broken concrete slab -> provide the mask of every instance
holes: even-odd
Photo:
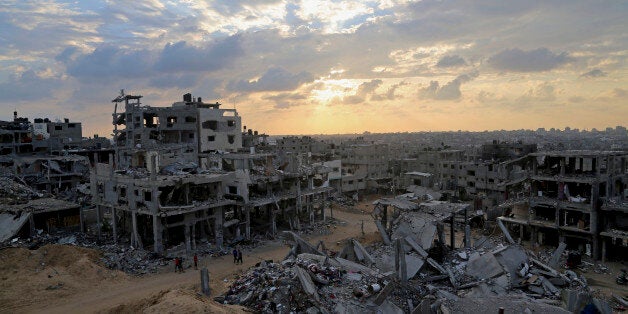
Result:
[[[320,251],[315,247],[295,233],[290,231],[283,231],[283,233],[288,239],[293,241],[297,246],[297,252],[298,254],[303,253],[308,253],[312,254],[325,255],[324,253]]]
[[[406,255],[406,266],[407,272],[406,270],[407,277],[408,279],[412,279],[420,270],[423,266],[425,262],[422,258],[410,255]]]
[[[304,291],[318,302],[320,301],[320,299],[316,287],[307,271],[299,267],[294,267],[294,271],[295,271]]]
[[[380,305],[386,300],[388,296],[394,289],[396,285],[395,284],[391,282],[386,285],[379,293],[375,298],[373,301],[376,305]]]
[[[528,263],[528,259],[527,255],[525,251],[522,247],[515,245],[511,245],[506,248],[498,253],[494,255],[497,260],[510,275],[512,279],[518,278],[520,269],[522,264]]]
[[[354,239],[351,239],[351,240],[353,244],[355,253],[358,257],[358,259],[359,259],[369,265],[375,264],[375,260],[373,258],[368,252],[362,245],[360,242]],[[358,255],[362,255],[362,256],[361,260]]]
[[[408,236],[405,239],[408,244],[420,255],[424,258],[426,258],[428,257],[428,253],[420,246],[419,245],[412,237]]]
[[[382,238],[382,239],[386,245],[391,245],[392,243],[384,227],[381,222],[382,221],[376,220],[375,223],[379,231]]]
[[[24,225],[29,219],[31,213],[22,212],[22,213],[17,215],[6,213],[0,213],[0,242],[4,242],[14,236]]]
[[[511,244],[515,244],[515,242],[511,236],[509,232],[503,223],[500,219],[497,219],[497,223],[500,228],[504,234],[505,237],[507,241]]]
[[[476,258],[471,257],[468,262],[466,268],[466,274],[474,277],[478,279],[488,279],[494,277],[503,273],[504,271],[502,267],[498,261],[492,253],[486,253]]]
[[[562,254],[566,248],[567,244],[563,242],[562,241],[552,255],[548,264],[548,266],[552,267],[553,268],[557,268]]]
[[[378,312],[384,313],[389,314],[387,313],[396,314],[404,314],[404,311],[393,303],[388,300],[385,300],[378,308]]]
[[[423,299],[419,305],[412,310],[411,314],[418,314],[431,313],[431,307],[430,309],[431,303],[429,299]]]

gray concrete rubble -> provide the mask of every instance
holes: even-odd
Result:
[[[610,307],[607,302],[593,297],[583,277],[569,270],[563,272],[548,265],[552,259],[552,254],[536,255],[519,245],[500,242],[499,237],[488,237],[476,239],[474,248],[453,248],[440,255],[434,253],[438,245],[426,250],[417,241],[417,233],[421,234],[422,228],[408,228],[397,232],[392,245],[380,243],[365,246],[355,239],[349,239],[341,251],[334,255],[327,255],[328,251],[296,254],[290,254],[282,263],[264,263],[250,269],[236,280],[225,295],[217,297],[218,301],[246,306],[258,312],[331,313],[478,313],[495,307],[495,301],[508,312],[525,312],[564,313],[581,310],[586,306],[593,306],[604,314]],[[314,247],[295,234],[290,236],[304,248]],[[394,219],[401,222],[414,212],[401,212]]]

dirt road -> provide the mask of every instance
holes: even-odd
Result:
[[[142,300],[149,300],[156,295],[162,295],[168,291],[176,289],[186,290],[193,289],[200,290],[200,278],[199,271],[188,268],[184,273],[174,273],[174,267],[169,267],[161,273],[139,278],[132,278],[127,281],[101,285],[92,289],[87,289],[75,294],[44,304],[33,304],[24,308],[13,309],[22,312],[70,313],[101,312],[115,309],[125,311],[124,306]],[[236,275],[242,273],[249,267],[262,260],[283,260],[289,249],[279,241],[273,241],[266,245],[243,253],[244,264],[236,266],[229,255],[217,258],[200,258],[201,267],[207,267],[210,273],[210,286],[212,290],[212,295],[222,294]],[[339,250],[343,244],[337,244],[342,240],[353,237],[365,242],[379,241],[379,236],[369,214],[360,210],[344,211],[337,208],[333,212],[334,217],[346,223],[331,226],[331,234],[304,236],[312,243],[318,243],[321,239],[329,250]],[[216,303],[211,311],[222,312],[233,312],[234,308],[220,305]],[[362,225],[366,236],[362,237]],[[359,208],[366,209],[363,204]],[[126,311],[134,311],[130,307]]]

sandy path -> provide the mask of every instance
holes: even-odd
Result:
[[[46,304],[40,304],[17,310],[27,312],[68,313],[80,313],[105,311],[119,305],[147,298],[162,291],[193,285],[200,285],[200,276],[198,270],[188,269],[182,274],[171,272],[169,266],[164,272],[140,278],[133,278],[129,281],[103,286],[85,291],[69,297]],[[223,279],[232,279],[235,274],[243,273],[247,268],[262,260],[272,259],[276,261],[283,259],[289,249],[276,240],[268,245],[243,252],[244,265],[234,265],[230,256],[225,256],[217,258],[200,258],[200,265],[207,267],[210,273],[210,283],[213,296],[223,293],[229,284],[224,282]],[[366,235],[366,240],[377,239],[376,228],[368,213],[350,212],[335,209],[333,213],[335,218],[345,221],[346,225],[338,225],[332,229],[332,233],[327,235],[314,235],[304,237],[314,244],[323,239],[327,248],[336,251],[342,248],[337,242],[351,237],[360,238],[362,234],[362,219],[364,223],[364,231]]]

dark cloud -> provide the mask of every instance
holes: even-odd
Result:
[[[184,74],[168,74],[160,75],[150,78],[149,85],[154,87],[161,88],[174,88],[172,87],[181,88],[189,88],[196,85],[200,79],[200,75],[196,73],[188,73]]]
[[[400,82],[400,83],[392,85],[384,94],[374,94],[370,97],[372,101],[393,100],[397,98],[399,97],[395,95],[395,91],[400,87],[405,85],[409,85],[410,84],[404,82]]]
[[[9,102],[15,102],[39,100],[50,97],[55,90],[62,85],[62,80],[56,77],[50,78],[40,77],[32,70],[28,70],[22,73],[11,75],[6,82],[0,83],[0,95],[2,95],[0,102],[6,103]]]
[[[568,98],[568,101],[572,103],[581,103],[585,101],[586,99],[584,97],[578,96],[573,96]]]
[[[302,101],[308,98],[305,95],[297,93],[281,93],[276,95],[268,96],[263,97],[263,99],[273,101],[275,104],[275,108],[280,109],[285,109],[303,104]]]
[[[445,56],[440,59],[435,66],[443,68],[452,67],[463,66],[467,65],[466,61],[461,57],[457,55],[453,55],[449,56]]]
[[[235,35],[212,43],[207,46],[198,47],[190,45],[183,41],[171,44],[167,44],[161,52],[154,67],[159,71],[168,72],[200,71],[213,71],[221,69],[232,64],[235,59],[243,55],[244,52],[242,46],[240,35]]]
[[[375,79],[361,84],[358,87],[355,94],[346,96],[335,100],[336,103],[349,104],[358,104],[364,102],[369,95],[374,95],[375,90],[381,85],[383,84],[383,81],[379,79]]]
[[[545,102],[552,101],[556,100],[556,90],[554,86],[548,82],[544,82],[533,88],[531,88],[522,95],[518,100],[521,102]]]
[[[274,4],[279,2],[281,0],[221,0],[219,1],[214,1],[210,2],[213,9],[214,9],[221,14],[226,15],[233,15],[241,12],[246,9],[245,6],[250,7],[256,7],[266,5]]]
[[[280,67],[272,67],[265,72],[260,78],[254,81],[241,80],[237,81],[231,81],[226,88],[233,91],[244,92],[269,91],[283,91],[296,89],[303,84],[311,82],[315,79],[313,75],[305,71],[295,74],[293,74]]]
[[[539,72],[551,70],[571,61],[572,60],[566,52],[556,54],[545,48],[540,48],[533,50],[526,51],[516,48],[504,50],[489,58],[488,63],[493,67],[499,70],[518,72]]]
[[[612,92],[612,95],[617,98],[624,98],[628,97],[628,90],[620,88],[614,88]]]
[[[457,77],[453,80],[441,86],[438,81],[431,81],[429,86],[428,86],[419,90],[419,95],[424,98],[428,98],[438,100],[456,100],[461,97],[461,93],[460,88],[462,84],[470,81],[477,77],[480,74],[477,72],[473,72],[468,74],[463,74]]]
[[[72,48],[67,48],[57,57],[66,62],[67,70],[68,74],[79,79],[97,79],[107,80],[113,77],[141,77],[149,75],[151,71],[150,52],[146,50],[128,50],[110,45],[104,45],[97,48],[92,52],[88,54],[81,55],[72,60],[68,59],[68,51],[72,51]]]
[[[581,77],[590,78],[594,78],[607,76],[607,73],[599,69],[594,69],[592,70],[582,74]]]

